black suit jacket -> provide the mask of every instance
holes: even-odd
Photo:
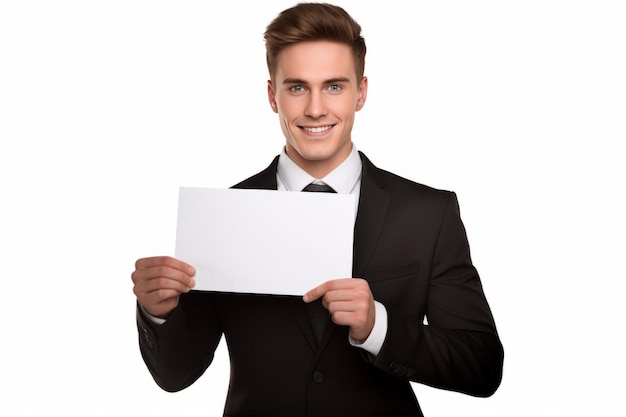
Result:
[[[191,291],[181,296],[179,305],[163,325],[153,325],[138,312],[140,350],[145,362],[158,385],[168,391],[178,391],[192,384],[209,366],[222,335],[227,341],[231,365],[230,383],[224,412],[226,416],[422,416],[409,381],[478,396],[489,396],[498,388],[502,377],[503,349],[477,272],[472,264],[466,235],[455,194],[426,187],[377,168],[361,153],[363,164],[360,198],[354,236],[353,276],[368,280],[375,299],[383,304],[388,312],[388,333],[377,357],[349,344],[347,328],[329,323],[319,347],[314,338],[301,297],[288,297]],[[276,189],[277,157],[267,169],[235,186],[239,188]]]

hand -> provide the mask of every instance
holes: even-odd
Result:
[[[303,296],[303,300],[307,303],[311,302],[321,297],[323,306],[330,312],[332,321],[336,324],[350,327],[350,337],[361,342],[368,338],[373,328],[375,320],[375,308],[373,296],[367,281],[359,278],[348,278],[328,281],[321,285],[309,291]]]
[[[133,290],[140,304],[146,312],[155,317],[165,318],[175,309],[178,304],[180,294],[185,293],[195,286],[195,281],[193,277],[196,271],[193,267],[177,259],[170,257],[151,257],[137,260],[135,266],[135,270],[131,275],[134,285]]]

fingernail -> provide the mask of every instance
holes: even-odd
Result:
[[[191,279],[190,282],[190,286],[191,288],[195,287],[196,283],[194,279]]]
[[[308,302],[310,297],[308,294],[309,293],[305,294],[303,297],[303,301],[305,302]]]

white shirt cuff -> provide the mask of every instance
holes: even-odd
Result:
[[[159,325],[163,324],[167,320],[153,316],[147,312],[146,311],[140,304],[139,306],[143,313],[143,315],[153,323]]]

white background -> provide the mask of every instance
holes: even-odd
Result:
[[[292,1],[0,1],[0,240],[1,272],[0,416],[120,416],[221,415],[228,382],[227,352],[221,344],[214,364],[196,384],[181,393],[169,394],[157,388],[140,358],[134,319],[135,307],[130,277],[136,257],[173,253],[178,186],[227,187],[265,167],[284,144],[276,117],[267,104],[263,28]],[[475,262],[480,272],[506,351],[504,378],[498,393],[486,400],[414,385],[426,416],[623,416],[625,306],[623,302],[625,220],[623,143],[626,138],[626,12],[622,1],[339,1],[363,27],[368,49],[366,73],[370,81],[368,102],[357,118],[353,141],[379,166],[424,184],[457,191]]]

